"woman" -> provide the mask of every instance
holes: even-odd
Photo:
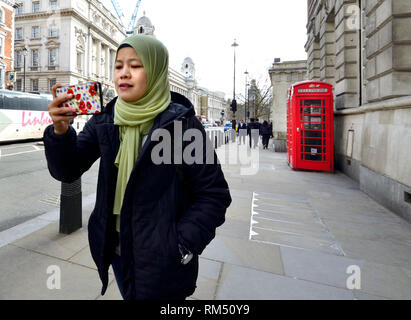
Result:
[[[97,267],[103,285],[102,294],[106,291],[108,280],[108,268],[112,264],[118,286],[124,299],[184,299],[195,292],[198,270],[198,257],[214,237],[216,228],[224,222],[226,209],[231,203],[229,189],[214,151],[212,164],[206,163],[207,152],[203,152],[203,161],[188,165],[184,161],[180,164],[155,164],[152,159],[153,148],[159,143],[153,136],[157,129],[167,130],[174,139],[183,139],[174,136],[175,122],[182,121],[184,129],[195,129],[201,133],[203,147],[206,140],[205,131],[196,117],[192,104],[184,97],[170,91],[168,77],[168,52],[162,43],[152,37],[140,35],[126,38],[119,47],[115,61],[114,80],[118,96],[109,103],[103,113],[93,116],[86,124],[83,131],[78,136],[68,122],[74,117],[64,115],[73,110],[58,106],[71,96],[55,97],[55,91],[60,85],[53,86],[53,102],[48,106],[53,123],[44,133],[45,150],[50,173],[56,179],[65,182],[71,182],[79,178],[100,157],[96,203],[88,224],[90,250]]]
[[[260,129],[260,133],[262,137],[263,150],[264,149],[268,149],[268,146],[269,140],[272,134],[270,127],[267,121],[264,121]]]

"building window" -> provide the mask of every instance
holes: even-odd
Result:
[[[39,79],[31,79],[31,91],[36,92],[38,92],[39,91],[38,80]]]
[[[49,3],[49,8],[52,10],[56,10],[57,8],[57,0],[50,0]]]
[[[17,28],[16,29],[16,40],[22,40],[23,38],[23,28],[21,27]]]
[[[17,79],[16,82],[16,90],[18,91],[22,91],[22,79]]]
[[[33,26],[32,29],[32,39],[36,39],[40,38],[40,27],[38,26]]]
[[[57,49],[55,48],[51,49],[49,49],[49,66],[56,66],[57,54]]]
[[[80,71],[82,71],[83,68],[82,67],[83,63],[82,62],[83,54],[81,52],[77,52],[77,69]]]
[[[0,69],[0,89],[4,89],[5,87],[5,71],[3,67],[1,68]]]
[[[39,12],[40,10],[40,3],[39,1],[36,1],[32,2],[32,12],[35,13]]]
[[[23,14],[23,3],[19,3],[16,11],[16,15]]]
[[[0,8],[0,23],[4,24],[5,21],[4,18],[5,20],[5,16],[4,12],[2,8]]]
[[[52,91],[52,87],[55,85],[56,85],[57,82],[56,79],[49,79],[49,89],[50,93]]]
[[[15,68],[20,68],[22,64],[22,52],[20,51],[15,51]]]
[[[51,26],[49,30],[49,37],[57,37],[57,27],[55,26]]]
[[[4,56],[4,50],[5,38],[2,36],[0,36],[0,55],[3,56]]]
[[[39,51],[38,49],[34,49],[33,51],[32,49],[32,67],[38,67],[39,65]]]

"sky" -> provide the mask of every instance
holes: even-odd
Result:
[[[190,57],[195,64],[197,85],[212,91],[220,91],[226,93],[226,99],[233,97],[234,59],[234,49],[232,45],[235,39],[239,46],[235,48],[236,61],[235,65],[236,79],[235,90],[237,95],[245,93],[245,86],[246,76],[243,72],[248,71],[248,81],[252,78],[257,80],[261,83],[269,82],[268,70],[271,66],[275,58],[281,58],[281,61],[304,60],[308,57],[304,48],[306,42],[307,0],[141,0],[137,20],[145,13],[155,27],[155,36],[168,48],[170,59],[170,67],[180,72],[184,58]],[[127,26],[138,0],[118,0],[125,17],[125,22]],[[100,0],[106,7],[116,15],[110,0]]]

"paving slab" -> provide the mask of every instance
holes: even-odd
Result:
[[[277,275],[270,273],[242,267],[225,263],[223,267],[222,275],[218,286],[216,300],[293,300],[352,300],[354,296],[352,291],[303,280],[297,280],[289,277]]]
[[[388,241],[402,245],[407,245],[411,246],[411,227],[406,223],[402,224],[394,223],[387,223],[375,222],[365,223],[346,221],[343,222],[335,219],[322,219],[332,233],[337,236],[346,236],[352,238],[359,238],[374,241]]]
[[[222,236],[237,238],[246,240],[249,239],[250,225],[249,218],[248,216],[248,221],[245,221],[226,217],[226,219],[225,223],[216,229],[216,234],[219,235],[224,235]]]
[[[84,266],[89,268],[94,269],[97,271],[97,268],[91,255],[90,248],[91,247],[87,246],[85,247],[79,251],[68,260],[69,261],[76,264]]]
[[[202,257],[219,262],[227,262],[231,264],[237,265],[263,271],[270,272],[274,274],[284,274],[281,258],[279,246],[269,244],[259,243],[251,241],[217,235],[213,241],[209,244],[203,252]]]
[[[285,275],[293,278],[300,279],[336,287],[347,289],[347,279],[351,275],[347,273],[347,268],[352,265],[356,265],[361,268],[364,264],[364,260],[351,259],[343,256],[339,256],[332,254],[327,254],[320,252],[310,251],[292,248],[281,247],[281,255],[283,263]]]
[[[59,232],[59,223],[51,223],[43,228],[17,241],[13,242],[13,245],[50,256],[65,260],[69,259],[82,249],[88,246],[88,236],[86,228],[82,228],[69,235],[61,234]]]
[[[411,246],[385,241],[367,240],[359,238],[353,238],[346,236],[338,235],[336,238],[342,249],[348,257],[356,259],[363,259],[368,261],[382,264],[402,267],[409,268],[411,265]]]
[[[359,291],[377,296],[381,296],[390,299],[403,300],[407,300],[411,299],[411,268],[407,268],[381,264],[366,261],[361,268],[361,290]]]
[[[222,266],[222,263],[204,258],[199,258],[199,274],[197,282],[197,287],[194,293],[191,298],[199,300],[214,300],[218,283],[219,278]]]
[[[101,290],[101,284],[97,272],[94,270],[71,263],[52,257],[21,248],[10,245],[0,248],[0,290],[0,299],[5,300],[15,299],[30,300],[92,300],[98,296]],[[61,285],[60,289],[49,289],[47,285],[49,278],[57,275],[56,269],[47,270],[50,266],[55,266],[59,268],[60,272]]]

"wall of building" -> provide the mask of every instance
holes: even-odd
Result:
[[[381,203],[411,222],[411,165],[409,161],[411,157],[410,145],[411,137],[411,59],[409,54],[411,47],[411,2],[407,0],[350,0],[333,0],[325,1],[311,0],[309,10],[307,47],[309,78],[327,81],[335,84],[335,145],[336,167],[358,181],[362,190]]]
[[[0,35],[3,47],[2,52],[0,52],[0,89],[9,88],[13,84],[8,80],[9,73],[14,71],[13,61],[14,43],[14,11],[13,2],[9,1],[0,1],[0,9],[2,12],[2,21],[0,21]]]
[[[303,60],[304,61],[286,61],[279,63],[274,63],[269,71],[273,93],[273,99],[271,115],[272,119],[270,119],[273,124],[274,147],[277,152],[286,152],[287,113],[287,107],[288,91],[293,83],[299,82],[307,79],[307,61]]]

